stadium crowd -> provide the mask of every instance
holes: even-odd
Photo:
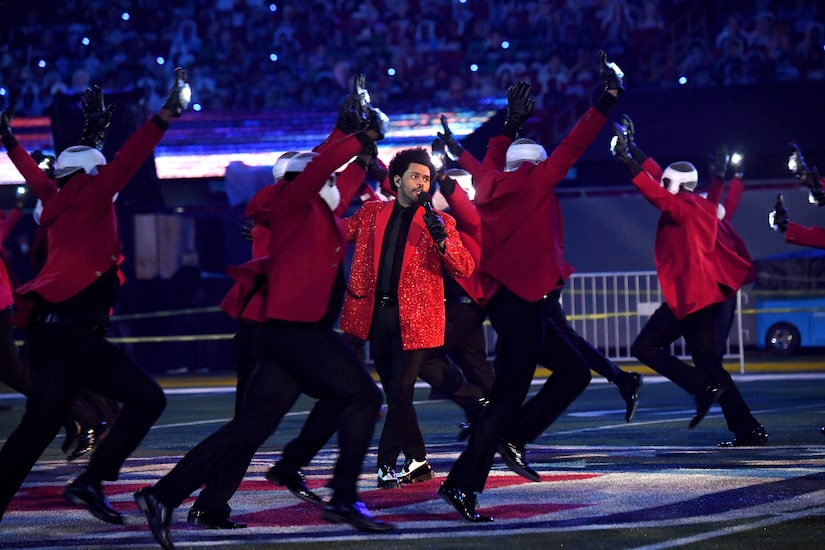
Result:
[[[469,108],[496,101],[513,81],[531,81],[539,109],[554,109],[592,92],[596,81],[593,43],[598,43],[634,77],[634,89],[685,86],[725,86],[825,78],[825,29],[822,4],[814,0],[756,0],[719,3],[694,3],[683,0],[545,0],[523,1],[434,0],[317,0],[310,2],[265,2],[261,0],[207,0],[195,3],[176,0],[68,0],[58,3],[33,0],[5,6],[0,31],[0,106],[4,108],[19,97],[18,115],[36,116],[46,113],[55,93],[82,93],[91,82],[111,91],[138,86],[145,90],[148,113],[161,106],[172,67],[189,66],[196,108],[207,110],[267,110],[306,106],[334,110],[347,91],[352,73],[366,73],[374,100],[387,107],[402,103],[410,109],[437,103]],[[166,26],[163,21],[182,21]]]

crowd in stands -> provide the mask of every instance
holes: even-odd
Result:
[[[284,2],[257,0],[138,0],[31,0],[3,4],[0,51],[0,108],[19,96],[18,115],[46,114],[54,93],[80,93],[92,82],[112,91],[138,86],[145,91],[147,113],[161,105],[174,66],[187,66],[193,83],[193,100],[203,111],[311,108],[334,110],[348,91],[353,74],[363,72],[374,101],[382,107],[403,104],[413,110],[435,105],[471,108],[505,97],[507,86],[518,80],[530,80],[540,108],[553,109],[590,93],[598,80],[596,54],[602,48],[631,75],[627,85],[637,89],[685,86],[724,86],[825,79],[825,19],[821,0],[763,0],[697,3],[684,0],[319,0]]]

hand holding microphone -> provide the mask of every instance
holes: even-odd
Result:
[[[424,220],[427,227],[428,231],[433,239],[439,246],[443,248],[443,244],[447,237],[446,229],[443,221],[440,216],[436,213],[432,206],[432,196],[428,193],[422,193],[418,195],[418,203],[425,209]]]

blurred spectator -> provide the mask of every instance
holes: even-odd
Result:
[[[723,29],[717,34],[715,41],[715,46],[718,52],[723,52],[727,51],[729,45],[733,41],[737,41],[742,44],[747,43],[747,36],[742,27],[742,19],[739,14],[729,16]]]
[[[748,47],[751,49],[758,49],[767,52],[774,40],[775,20],[775,16],[770,11],[763,11],[756,15],[753,31],[748,34]]]
[[[490,106],[515,79],[531,80],[543,105],[572,104],[593,91],[593,69],[585,69],[580,57],[605,47],[624,69],[636,74],[635,88],[673,86],[673,78],[687,76],[687,85],[724,85],[825,78],[823,43],[823,2],[815,0],[722,3],[666,2],[659,0],[550,0],[486,2],[435,0],[380,2],[376,0],[318,0],[270,4],[252,0],[206,0],[198,4],[152,0],[131,3],[100,0],[31,0],[6,4],[12,24],[0,28],[0,84],[9,92],[28,95],[22,114],[43,113],[55,92],[74,93],[90,82],[116,88],[138,84],[147,91],[147,104],[156,104],[155,81],[165,82],[170,66],[183,63],[195,74],[203,75],[203,90],[193,79],[193,96],[208,110],[338,105],[340,94],[356,71],[369,75],[373,97],[391,109],[396,101],[408,109],[431,108],[434,96],[448,108],[453,101]],[[562,72],[547,65],[570,68]]]
[[[625,0],[606,0],[601,9],[596,12],[596,17],[599,23],[599,32],[597,37],[602,46],[612,58],[619,58],[623,55],[631,33],[634,27],[634,23],[631,11]]]
[[[198,36],[196,23],[190,19],[184,19],[180,24],[170,46],[168,58],[170,63],[174,66],[182,66],[191,67],[196,66],[196,57],[201,48],[201,40]]]
[[[806,79],[813,80],[825,80],[825,33],[823,33],[823,25],[818,22],[811,22],[806,29],[803,40],[797,47],[797,65]]]

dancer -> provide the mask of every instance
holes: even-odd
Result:
[[[693,192],[698,182],[698,173],[691,163],[682,161],[671,164],[662,172],[656,163],[640,150],[622,125],[616,124],[614,128],[615,136],[611,142],[611,153],[628,169],[632,182],[649,202],[662,211],[656,234],[655,261],[664,302],[651,316],[632,345],[631,353],[641,361],[672,381],[694,397],[697,411],[687,426],[693,428],[700,423],[710,408],[729,389],[738,395],[735,384],[722,365],[718,344],[720,319],[724,305],[752,275],[751,262],[726,245],[720,236],[716,205]],[[735,435],[748,438],[747,444],[767,444],[767,433],[750,414],[741,398],[728,402],[729,420],[737,416],[744,423],[735,427]],[[671,354],[667,347],[680,336],[684,336],[695,365],[690,366]],[[654,176],[660,172],[661,179]]]
[[[466,519],[475,522],[491,521],[492,517],[476,513],[476,494],[483,490],[497,447],[512,426],[527,393],[537,364],[542,335],[544,296],[563,284],[565,274],[559,271],[558,251],[553,237],[555,220],[552,202],[553,186],[558,183],[591,143],[604,125],[622,87],[621,75],[616,66],[608,63],[604,52],[600,52],[600,74],[603,92],[549,157],[537,163],[524,162],[514,171],[500,170],[518,133],[531,114],[534,102],[529,84],[520,81],[508,90],[507,116],[502,134],[491,139],[482,167],[486,168],[481,176],[474,176],[476,187],[475,205],[480,215],[482,231],[481,275],[487,313],[498,337],[495,363],[496,376],[490,396],[490,403],[476,423],[466,448],[460,455],[438,493]]]
[[[126,141],[114,160],[109,164],[98,150],[88,146],[71,146],[59,155],[55,167],[56,182],[45,175],[12,134],[6,113],[0,114],[0,135],[10,157],[44,207],[39,223],[48,229],[48,251],[45,264],[34,279],[16,290],[19,304],[28,304],[30,337],[33,378],[24,416],[0,452],[0,514],[4,511],[40,455],[58,432],[77,388],[83,385],[124,405],[108,436],[95,450],[85,470],[63,493],[69,501],[86,507],[95,517],[114,524],[123,524],[122,515],[110,506],[102,491],[102,481],[116,481],[122,464],[138,445],[165,408],[165,395],[155,380],[118,347],[105,339],[119,284],[117,263],[121,250],[113,198],[123,189],[163,136],[171,120],[180,116],[190,99],[186,70],[178,67],[171,90],[161,109]]]
[[[332,328],[339,311],[344,289],[343,266],[345,234],[341,221],[332,211],[338,206],[327,183],[333,171],[383,137],[384,124],[376,117],[370,119],[367,129],[339,141],[317,155],[296,155],[289,162],[296,161],[295,178],[269,187],[268,208],[262,214],[271,231],[264,285],[254,291],[243,311],[243,317],[261,323],[255,342],[256,365],[249,378],[240,408],[231,421],[188,452],[174,468],[154,485],[137,491],[134,498],[146,516],[153,535],[163,548],[173,548],[169,530],[173,511],[191,493],[209,481],[233,454],[252,453],[269,437],[302,392],[320,399],[329,415],[325,420],[338,426],[339,455],[330,485],[334,494],[323,510],[322,518],[333,523],[345,522],[360,530],[375,532],[391,530],[394,526],[373,518],[358,497],[356,483],[371,439],[381,400],[380,392],[358,359]]]

